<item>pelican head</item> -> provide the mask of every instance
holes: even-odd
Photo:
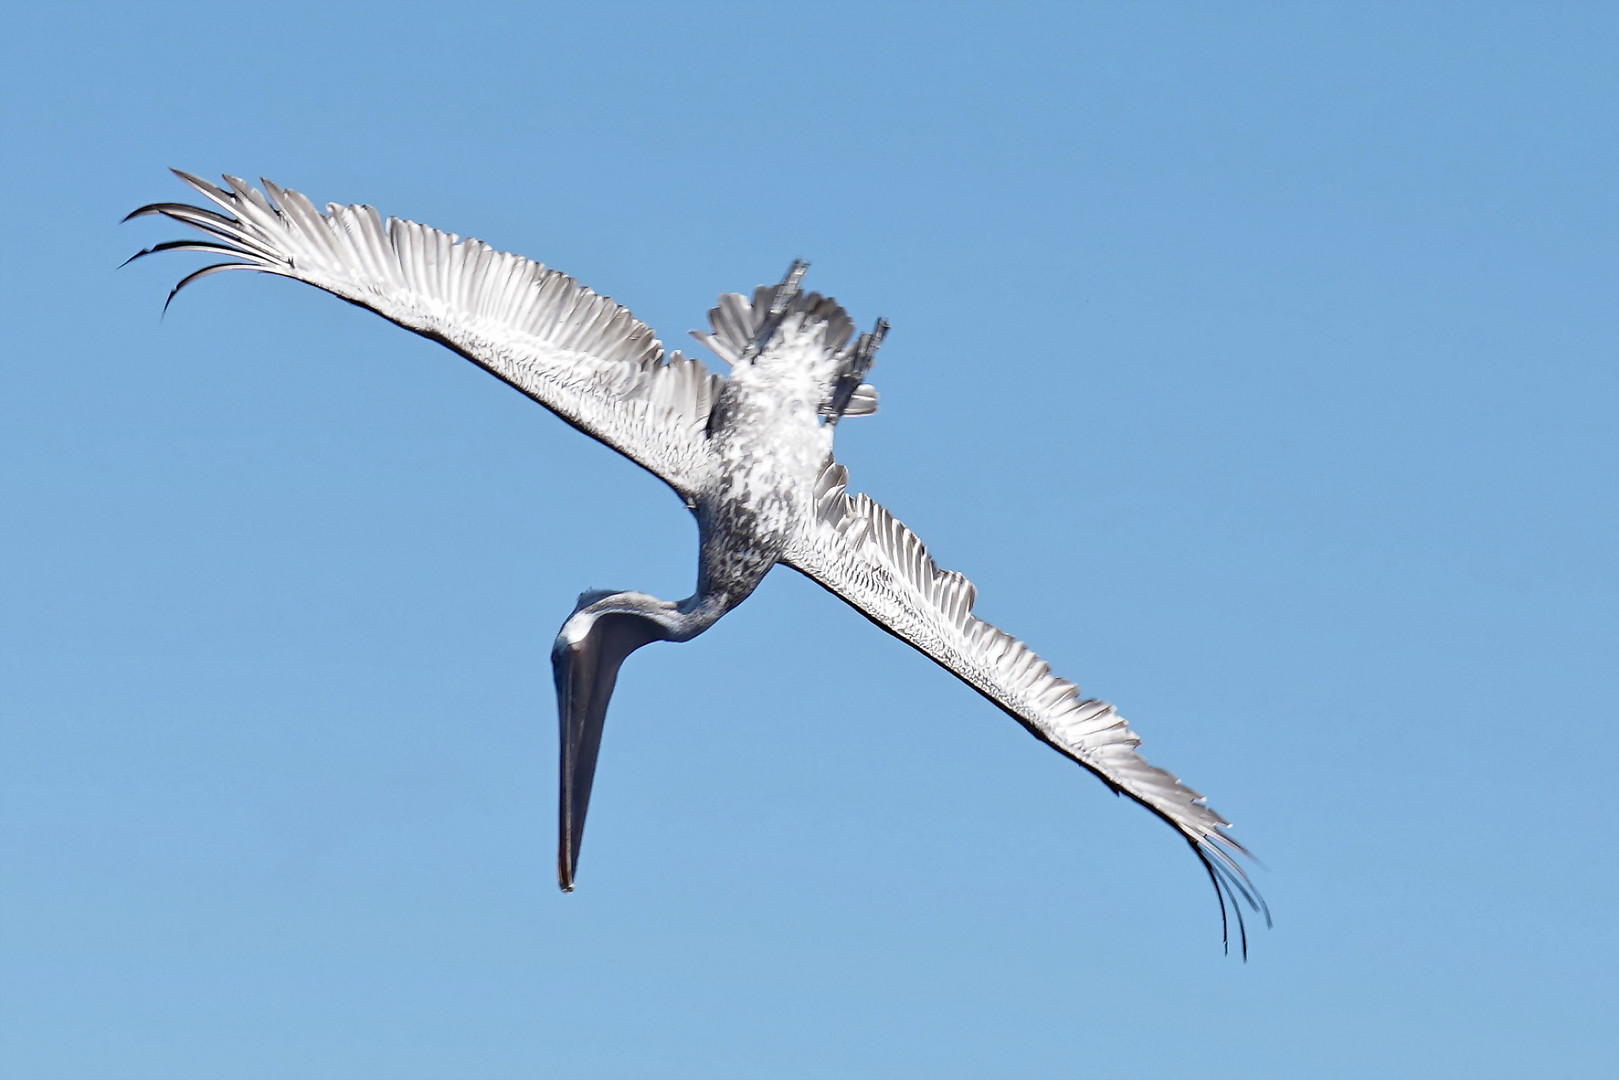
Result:
[[[608,705],[620,666],[632,652],[654,641],[684,640],[700,630],[684,606],[638,592],[584,592],[553,645],[552,660],[559,707],[560,732],[559,837],[558,880],[563,891],[573,891],[576,864]]]

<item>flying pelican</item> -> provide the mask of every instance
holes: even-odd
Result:
[[[552,652],[561,733],[558,884],[571,892],[607,707],[620,666],[630,653],[654,641],[690,641],[747,598],[777,562],[794,568],[951,672],[1051,746],[1172,826],[1196,853],[1220,900],[1223,939],[1229,940],[1228,899],[1246,955],[1244,908],[1270,915],[1236,857],[1249,855],[1201,796],[1137,754],[1138,739],[1110,704],[1082,697],[1024,644],[972,615],[975,587],[959,573],[939,569],[917,536],[866,495],[847,493],[848,474],[831,453],[838,420],[876,412],[876,393],[865,380],[889,326],[854,335],[852,321],[835,301],[799,288],[808,264],[795,262],[779,285],[721,297],[709,314],[711,330],[692,334],[731,367],[728,379],[676,351],[666,353],[653,331],[622,307],[545,265],[357,205],[316,208],[305,196],[263,180],[263,192],[229,175],[223,188],[177,170],[176,175],[219,210],[168,201],[142,206],[125,219],[159,214],[202,231],[206,238],[163,242],[139,254],[186,250],[229,258],[184,276],[168,297],[203,277],[229,270],[256,270],[306,282],[446,346],[651,472],[671,487],[698,520],[699,557],[696,593],[676,603],[638,592],[586,592],[563,624]]]

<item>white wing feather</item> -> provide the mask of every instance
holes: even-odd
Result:
[[[139,254],[173,250],[201,251],[241,260],[207,267],[183,279],[174,292],[203,276],[229,269],[251,269],[292,278],[321,288],[447,346],[550,409],[568,423],[616,449],[664,480],[689,502],[712,465],[704,429],[722,382],[699,362],[675,352],[667,356],[653,332],[621,306],[540,263],[397,218],[382,219],[372,207],[329,204],[324,214],[302,195],[264,181],[268,196],[238,179],[225,176],[229,191],[177,170],[183,181],[226,213],[178,203],[153,203],[129,216],[160,214],[202,230],[209,239],[161,244]]]
[[[810,526],[790,544],[782,560],[847,602],[881,628],[920,650],[1024,725],[1031,733],[1092,772],[1112,789],[1139,802],[1178,831],[1198,855],[1220,897],[1224,923],[1227,897],[1232,900],[1245,953],[1244,905],[1270,916],[1237,859],[1249,853],[1227,833],[1230,824],[1173,775],[1148,763],[1136,750],[1140,741],[1110,704],[1080,697],[1076,686],[1051,674],[1049,666],[1022,643],[971,614],[976,590],[962,574],[939,570],[919,539],[880,505],[863,495],[846,495],[847,471],[830,460],[817,483],[817,513]]]

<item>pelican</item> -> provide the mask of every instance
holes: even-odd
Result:
[[[692,335],[731,368],[725,378],[677,351],[666,352],[652,330],[618,304],[545,265],[358,205],[315,207],[307,197],[264,180],[262,191],[227,175],[223,188],[176,169],[176,175],[216,209],[172,201],[143,205],[124,220],[156,214],[196,228],[204,237],[160,243],[132,257],[182,250],[227,258],[184,276],[167,298],[206,276],[230,270],[256,270],[308,283],[448,347],[641,466],[671,487],[698,521],[699,551],[696,592],[671,602],[640,592],[585,592],[560,629],[552,653],[560,732],[558,882],[572,892],[608,702],[624,659],[652,641],[690,641],[747,598],[778,562],[800,572],[953,674],[1046,743],[1170,825],[1192,849],[1216,891],[1227,949],[1231,908],[1246,956],[1245,910],[1270,915],[1237,857],[1252,857],[1202,796],[1138,754],[1139,740],[1110,704],[1082,697],[1021,642],[974,616],[975,588],[961,573],[939,569],[920,540],[880,504],[848,490],[848,473],[831,452],[839,420],[875,413],[878,395],[865,380],[889,326],[882,320],[860,334],[836,301],[800,288],[808,264],[795,261],[780,284],[723,296],[709,314],[710,330]]]

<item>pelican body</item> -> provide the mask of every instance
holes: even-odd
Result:
[[[797,286],[808,266],[799,260],[770,294],[770,301],[712,407],[707,430],[714,457],[689,505],[699,522],[698,591],[676,604],[641,593],[586,593],[558,635],[553,651],[561,734],[558,879],[563,891],[571,891],[606,710],[620,664],[631,652],[654,641],[689,641],[747,598],[813,517],[817,479],[831,456],[833,426],[852,402],[852,394],[836,395],[840,380],[854,389],[850,373],[868,370],[887,327],[882,321],[845,356],[827,334],[848,335],[848,326],[817,296],[803,297]],[[750,306],[742,317],[751,325],[755,309]]]
[[[227,175],[223,188],[180,171],[179,177],[217,210],[181,203],[151,203],[128,216],[161,215],[197,228],[204,238],[167,242],[139,252],[196,251],[228,258],[186,275],[168,297],[202,277],[237,268],[276,274],[314,285],[447,346],[661,478],[698,520],[699,554],[696,592],[677,603],[638,592],[585,592],[563,625],[552,650],[560,737],[558,882],[572,892],[605,717],[619,669],[631,652],[654,642],[691,640],[748,597],[773,566],[785,563],[944,667],[1047,743],[1172,826],[1194,851],[1219,897],[1223,936],[1230,899],[1245,956],[1244,908],[1270,916],[1237,858],[1248,854],[1200,795],[1138,755],[1138,739],[1110,704],[1082,697],[1022,643],[971,614],[976,592],[963,575],[938,568],[919,539],[868,496],[848,494],[848,474],[832,453],[838,421],[876,412],[876,393],[865,381],[888,327],[882,320],[860,335],[837,302],[800,288],[807,264],[796,261],[780,284],[722,296],[699,340],[731,368],[727,379],[662,344],[624,308],[539,263],[357,205],[316,208],[305,196],[264,181],[263,191]]]

